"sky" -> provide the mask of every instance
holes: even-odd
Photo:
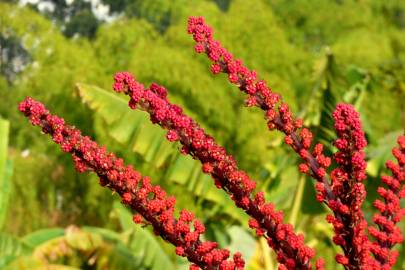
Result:
[[[112,21],[115,17],[117,17],[112,14],[110,14],[110,10],[109,6],[104,4],[99,0],[83,0],[84,2],[88,2],[91,4],[91,8],[92,12],[97,19],[103,21]],[[43,0],[19,0],[19,4],[22,6],[29,4],[31,4],[37,6],[37,7],[40,12],[54,12],[55,8],[55,4],[51,1]],[[65,2],[68,6],[74,3],[75,0],[65,0]],[[69,20],[69,18],[65,19]]]

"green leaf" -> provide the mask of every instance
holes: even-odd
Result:
[[[12,262],[12,263],[2,270],[17,270],[15,269],[22,270],[42,270],[46,269],[47,270],[81,270],[81,268],[70,266],[58,264],[49,264],[41,261],[41,260],[26,256],[22,257],[20,257]]]
[[[113,94],[111,91],[107,91],[97,87],[84,84],[77,84],[77,90],[82,100],[92,109],[97,112],[97,116],[105,120],[110,136],[118,142],[130,148],[135,152],[141,155],[147,161],[154,160],[155,155],[159,152],[159,159],[165,161],[171,153],[168,151],[157,151],[162,147],[168,148],[169,142],[165,141],[165,131],[149,123],[148,117],[146,113],[139,111],[131,111],[125,99]],[[160,167],[161,163],[155,165]]]
[[[82,249],[85,246],[91,250],[95,248],[94,252],[97,254],[97,269],[128,269],[139,270],[146,269],[141,258],[137,257],[126,245],[124,241],[126,239],[125,235],[119,233],[105,228],[84,226],[79,232],[74,232],[72,236],[66,236],[65,238],[70,247]],[[82,243],[84,238],[84,243]],[[69,244],[73,243],[73,245]]]
[[[305,186],[305,182],[308,181],[304,175],[299,176],[299,182],[296,189],[293,204],[289,218],[289,223],[296,227],[296,223],[299,212],[302,206],[303,201],[303,197]]]
[[[341,99],[337,82],[340,77],[336,65],[333,54],[329,47],[326,47],[326,54],[315,62],[314,73],[314,85],[309,99],[304,107],[305,108],[301,115],[305,115],[305,125],[312,125],[312,130],[315,136],[316,140],[324,144],[328,147],[329,152],[332,147],[331,142],[335,137],[333,126],[332,112],[333,112],[337,103]]]
[[[11,162],[7,162],[8,141],[9,127],[9,121],[0,118],[0,229],[2,228],[5,222],[6,215],[8,207],[8,202],[10,194],[10,179],[12,172],[12,167]]]
[[[26,244],[15,237],[11,235],[4,233],[0,233],[0,269],[12,261],[19,256],[22,255],[29,253],[31,251],[31,247]]]
[[[93,263],[97,264],[95,269],[131,269],[135,270],[146,269],[143,264],[142,260],[132,253],[126,246],[124,242],[125,238],[122,234],[103,228],[91,227],[79,228],[71,226],[65,230],[57,229],[42,230],[26,237],[27,241],[36,243],[41,242],[35,249],[31,257],[35,259],[50,258],[57,256],[57,258],[62,259],[70,265],[70,260],[75,261],[77,253],[81,254],[83,263],[91,265]],[[93,261],[95,257],[97,260]]]
[[[316,194],[313,183],[312,183],[311,179],[306,179],[305,182],[304,192],[305,196],[304,195],[303,201],[301,205],[301,211],[306,214],[316,215],[325,212],[325,207],[321,203],[316,200]]]
[[[49,229],[44,229],[36,231],[24,236],[21,240],[22,241],[30,246],[34,248],[35,247],[44,243],[50,240],[64,235],[65,234],[65,230],[61,228],[47,228]]]
[[[160,169],[164,163],[170,168],[163,168],[165,180],[169,180],[183,186],[194,195],[204,200],[212,201],[219,205],[221,209],[233,218],[242,222],[247,222],[247,216],[241,211],[235,210],[232,200],[222,191],[218,190],[215,186],[211,177],[202,173],[200,162],[194,160],[190,157],[179,154],[177,149],[165,139],[165,131],[150,122],[146,112],[130,110],[125,100],[111,91],[107,91],[97,87],[84,84],[77,84],[77,91],[82,100],[92,109],[97,112],[97,117],[101,117],[106,124],[103,127],[109,136],[119,143],[125,145],[133,151],[141,156],[147,164],[155,169]]]
[[[50,270],[80,270],[80,268],[78,268],[70,266],[55,264],[49,264],[46,262],[42,261],[39,259],[29,256],[21,256],[12,261],[12,262],[3,268],[0,269],[5,270],[17,270],[15,269],[22,270],[41,270],[45,269]]]
[[[74,229],[70,230],[69,227],[66,231],[65,229],[65,234],[64,239],[65,237],[66,242],[71,248],[76,249],[82,251],[87,251],[97,249],[104,245],[102,237],[98,234],[88,233],[82,230],[78,230]]]
[[[117,232],[107,229],[98,227],[86,226],[82,227],[82,229],[83,231],[100,235],[105,239],[112,242],[117,241],[122,241],[122,235]]]
[[[401,135],[403,131],[399,130],[397,131],[388,133],[382,138],[378,140],[377,144],[370,145],[366,150],[367,156],[369,158],[367,166],[367,173],[376,178],[384,167],[387,160],[392,159],[392,155],[391,150],[396,145],[396,141],[399,135]]]
[[[136,270],[147,269],[147,268],[143,263],[142,258],[136,256],[127,246],[125,242],[127,235],[103,228],[86,226],[82,228],[83,231],[88,232],[99,235],[105,240],[111,243],[111,248],[106,251],[104,256],[99,260],[99,265],[105,266],[104,268],[100,266],[100,269],[132,269]]]
[[[239,252],[242,254],[246,262],[249,262],[253,255],[255,249],[256,243],[255,238],[244,229],[242,227],[238,226],[231,226],[227,231],[230,236],[231,240],[231,242],[228,248],[232,253]]]
[[[124,207],[119,203],[115,201],[114,207],[118,212],[121,225],[124,230],[132,232],[129,244],[128,245],[132,252],[133,251],[136,256],[142,258],[142,264],[149,267],[153,270],[167,269],[168,270],[175,269],[174,265],[157,240],[155,235],[145,228],[142,228],[132,222],[132,215],[129,210]]]

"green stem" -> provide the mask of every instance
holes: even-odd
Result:
[[[291,213],[289,219],[289,223],[293,225],[295,227],[297,219],[298,214],[301,207],[304,190],[305,184],[305,175],[301,175],[299,179],[298,187],[297,187],[293,205]]]
[[[271,251],[269,247],[265,238],[260,238],[260,245],[262,250],[263,262],[264,270],[274,270],[274,265],[273,261],[271,257]]]

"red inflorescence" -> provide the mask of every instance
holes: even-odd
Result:
[[[188,30],[196,42],[195,52],[207,54],[212,63],[211,68],[212,74],[227,73],[229,81],[247,94],[246,105],[260,107],[264,112],[269,130],[277,129],[285,134],[284,141],[303,159],[298,170],[316,180],[317,200],[326,204],[333,211],[325,219],[334,226],[333,242],[342,248],[343,254],[336,254],[336,261],[349,270],[391,270],[397,259],[399,252],[392,250],[395,245],[403,242],[403,236],[397,224],[405,214],[405,208],[401,208],[400,200],[405,197],[405,135],[398,137],[398,146],[392,152],[398,162],[387,161],[386,166],[393,175],[380,178],[387,187],[379,187],[377,191],[382,199],[375,200],[374,205],[380,213],[372,218],[377,227],[368,226],[361,208],[366,196],[366,192],[363,182],[366,178],[366,166],[364,149],[367,144],[358,113],[349,104],[338,104],[333,114],[334,126],[338,137],[333,144],[337,149],[332,159],[324,154],[324,147],[321,143],[313,144],[313,133],[303,126],[303,120],[295,117],[279,94],[272,91],[263,80],[259,80],[255,71],[251,71],[235,58],[212,37],[212,30],[201,17],[189,17]],[[27,116],[32,124],[40,126],[44,133],[50,134],[63,151],[71,153],[78,172],[93,171],[99,176],[101,185],[109,187],[120,195],[123,202],[137,212],[132,218],[135,223],[152,225],[155,233],[175,246],[177,255],[187,257],[191,263],[190,270],[200,269],[226,270],[244,269],[244,263],[240,253],[235,253],[232,260],[228,260],[230,251],[217,248],[217,243],[208,241],[202,242],[199,237],[206,231],[204,225],[186,210],[182,210],[178,219],[174,217],[175,198],[167,196],[161,187],[151,185],[149,177],[143,177],[130,166],[125,166],[123,160],[108,152],[78,130],[64,123],[63,119],[53,115],[40,103],[27,97],[19,106],[19,110]],[[243,171],[239,169],[235,160],[191,118],[184,114],[182,108],[169,102],[166,89],[154,83],[147,89],[126,71],[115,74],[114,90],[129,95],[129,108],[138,108],[149,113],[151,121],[167,130],[166,137],[170,142],[181,142],[181,153],[190,155],[201,162],[203,172],[211,175],[217,187],[226,191],[238,206],[250,216],[249,227],[255,230],[258,236],[265,236],[270,247],[275,250],[280,269],[324,269],[325,261],[319,258],[313,266],[311,260],[315,255],[314,250],[305,245],[303,235],[294,233],[292,225],[283,223],[283,212],[275,210],[274,204],[265,203],[264,192],[254,193],[256,183]],[[366,233],[367,228],[374,241],[369,240]],[[335,169],[328,172],[333,160]]]
[[[318,192],[317,198],[322,201],[336,199],[330,191],[330,185],[325,173],[331,163],[331,159],[323,154],[323,145],[317,144],[312,153],[311,147],[313,136],[311,132],[306,128],[302,127],[303,123],[302,119],[295,118],[287,104],[281,101],[281,96],[271,90],[263,80],[259,80],[255,71],[251,71],[243,65],[242,61],[233,57],[219,42],[213,39],[212,34],[212,30],[204,21],[203,17],[190,17],[188,25],[188,33],[192,34],[198,46],[203,48],[200,52],[205,52],[209,58],[213,62],[211,69],[215,75],[221,72],[228,74],[229,81],[239,87],[239,89],[247,94],[246,104],[249,106],[256,106],[265,111],[265,117],[267,121],[267,125],[270,130],[278,129],[285,134],[285,143],[289,145],[299,154],[303,161],[299,166],[300,172],[311,175],[315,179],[320,182]]]
[[[277,212],[271,203],[265,203],[263,193],[253,194],[256,184],[245,172],[239,169],[233,157],[227,154],[224,148],[218,145],[212,137],[206,134],[204,130],[192,119],[183,113],[181,108],[170,103],[166,97],[166,88],[153,83],[148,89],[134,79],[132,75],[126,72],[119,72],[115,76],[114,90],[118,92],[124,91],[130,98],[129,104],[133,104],[133,108],[138,108],[149,113],[152,122],[168,130],[166,138],[170,141],[179,141],[182,145],[182,151],[191,155],[203,163],[202,170],[212,176],[217,187],[224,189],[231,197],[237,205],[253,218],[249,223],[250,227],[256,230],[258,235],[264,235],[268,240],[269,245],[278,253],[277,260],[288,269],[311,269],[312,265],[310,261],[314,254],[313,249],[305,246],[303,235],[296,235],[290,224],[284,224],[282,212]]]
[[[188,24],[188,33],[192,35],[199,49],[197,53],[205,53],[212,62],[211,68],[212,74],[226,73],[230,82],[235,85],[243,92],[247,94],[246,105],[260,107],[264,112],[269,130],[277,129],[285,134],[285,143],[291,147],[300,156],[303,161],[299,166],[299,171],[309,175],[316,180],[317,200],[324,203],[333,211],[334,215],[328,215],[327,221],[333,224],[338,229],[334,238],[334,242],[342,247],[344,252],[336,257],[337,262],[345,265],[345,269],[376,269],[377,261],[369,256],[371,244],[364,233],[367,226],[361,210],[361,205],[366,194],[362,182],[365,178],[365,156],[362,150],[366,144],[357,113],[348,105],[342,104],[338,106],[334,116],[336,121],[335,128],[340,138],[334,142],[339,151],[333,157],[339,166],[328,175],[328,170],[332,160],[323,153],[323,145],[318,143],[312,147],[313,134],[306,128],[302,127],[303,121],[295,117],[290,110],[288,105],[281,101],[281,96],[271,90],[263,80],[259,80],[255,71],[251,71],[243,65],[241,60],[235,58],[217,41],[213,39],[212,30],[204,21],[203,17],[190,17]],[[389,199],[386,205],[399,207],[398,195],[394,197],[393,192],[385,192],[380,188],[380,193]],[[396,183],[389,178],[382,179],[396,186],[398,194],[400,189]],[[374,204],[381,209],[385,209],[385,203],[378,201]],[[371,251],[376,254],[378,245],[374,245]],[[348,197],[344,197],[344,190],[349,190]],[[379,261],[389,260],[381,255]],[[395,155],[399,156],[400,150],[395,150]],[[342,236],[346,232],[350,232],[350,235]],[[400,211],[396,211],[397,215],[401,217]],[[390,262],[395,261],[391,255]],[[391,170],[395,166],[389,165]],[[349,228],[355,224],[356,228]],[[379,224],[379,228],[386,228]],[[399,169],[395,168],[397,175]],[[386,243],[383,247],[388,248]]]
[[[192,264],[190,269],[212,269],[225,270],[244,269],[244,262],[239,253],[235,253],[232,260],[228,260],[230,254],[228,250],[217,248],[217,244],[212,242],[201,242],[200,235],[205,232],[205,227],[199,220],[195,219],[194,215],[186,210],[182,210],[177,220],[174,216],[175,197],[167,196],[165,191],[159,186],[153,186],[148,177],[143,177],[130,166],[125,166],[123,160],[108,152],[104,147],[100,147],[87,136],[82,136],[80,131],[64,123],[63,119],[51,114],[42,104],[29,97],[19,104],[19,109],[30,121],[34,125],[40,126],[43,132],[51,135],[54,141],[61,146],[63,151],[71,153],[78,172],[93,171],[99,176],[101,185],[106,186],[115,191],[121,196],[123,203],[129,206],[138,213],[132,218],[135,223],[151,224],[155,233],[174,245],[179,256],[187,257]],[[156,91],[160,96],[164,96],[164,92]],[[123,87],[116,83],[117,88]]]
[[[397,164],[391,161],[386,162],[386,166],[391,172],[393,176],[382,176],[382,182],[386,184],[386,188],[382,187],[378,187],[378,193],[383,200],[376,200],[374,203],[375,208],[381,213],[375,215],[373,219],[374,223],[377,224],[378,228],[373,227],[369,227],[369,232],[375,239],[371,247],[371,251],[374,255],[376,259],[376,269],[380,269],[387,270],[391,269],[396,262],[398,255],[399,255],[397,251],[391,250],[394,245],[402,243],[404,239],[399,227],[396,225],[405,214],[405,208],[401,208],[400,200],[405,197],[405,135],[403,135],[398,138],[398,147],[393,148],[392,153],[397,160]]]
[[[331,171],[332,191],[339,200],[331,201],[328,202],[335,216],[328,219],[334,227],[335,235],[333,239],[334,243],[342,247],[344,254],[339,254],[336,258],[338,262],[344,265],[350,265],[351,268],[358,269],[372,269],[373,260],[370,255],[370,247],[371,243],[366,235],[367,223],[361,208],[366,195],[366,191],[362,182],[366,177],[366,167],[365,154],[363,151],[367,144],[360,120],[359,115],[355,110],[352,105],[346,104],[338,104],[333,114],[334,126],[338,137],[334,143],[338,150],[333,156],[334,161],[337,163],[337,167]]]

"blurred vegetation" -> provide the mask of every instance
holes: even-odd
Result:
[[[129,213],[110,192],[99,187],[95,175],[79,175],[74,171],[71,160],[37,130],[32,128],[16,109],[18,102],[29,95],[45,103],[48,108],[115,152],[177,197],[178,207],[191,209],[208,226],[207,238],[217,241],[224,247],[244,252],[249,269],[276,269],[274,256],[263,242],[255,238],[246,225],[247,217],[237,209],[222,191],[215,189],[210,178],[203,175],[199,164],[188,157],[178,155],[177,148],[166,141],[161,130],[151,124],[145,114],[128,110],[125,100],[111,92],[112,76],[116,71],[129,70],[144,84],[156,82],[167,87],[171,101],[179,104],[235,156],[242,168],[258,181],[258,188],[267,192],[265,196],[286,213],[286,219],[307,236],[305,240],[327,259],[328,269],[337,269],[333,259],[336,249],[331,243],[332,229],[324,220],[326,210],[316,202],[311,180],[300,177],[297,172],[295,155],[282,144],[282,136],[276,132],[268,133],[260,111],[243,107],[243,98],[224,78],[210,76],[207,59],[194,54],[192,39],[186,33],[187,16],[202,15],[215,30],[215,35],[227,48],[270,83],[316,133],[318,139],[327,143],[333,138],[330,114],[337,102],[351,102],[360,111],[368,140],[368,199],[364,207],[367,219],[372,217],[371,201],[375,198],[380,174],[385,173],[384,162],[391,157],[390,150],[405,125],[405,2],[398,0],[387,1],[373,0],[253,0],[173,1],[103,0],[98,3],[111,8],[101,17],[93,1],[35,1],[23,7],[15,1],[1,1],[0,9],[0,269],[40,269],[46,264],[51,269],[163,269],[187,269],[187,263],[175,256],[173,248],[154,236],[151,231],[132,225]],[[396,269],[405,269],[405,245],[398,248],[401,254]],[[52,2],[53,8],[44,8],[43,2]]]

